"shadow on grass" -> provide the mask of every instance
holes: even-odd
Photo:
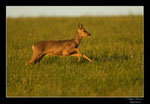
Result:
[[[90,62],[84,58],[82,57],[80,61],[81,62],[78,62],[78,58],[76,57],[62,56],[50,56],[46,57],[46,55],[40,63],[48,64],[52,64],[56,63],[60,65],[64,65],[65,63],[74,64],[80,65],[83,64],[87,64],[91,63],[91,62]],[[89,57],[92,61],[92,63],[94,62],[102,63],[106,62],[115,61],[126,61],[130,58],[129,57],[128,55],[121,55],[115,54],[111,56],[105,55],[103,55],[99,57],[95,56],[89,56]]]
[[[77,65],[85,63],[90,63],[90,62],[82,57],[81,58],[79,62],[78,63],[78,58],[77,57],[63,56],[49,56],[51,57],[47,57],[47,58],[41,61],[46,64],[51,64],[55,63],[62,64],[66,63],[75,64],[79,64]]]
[[[130,58],[129,57],[128,55],[119,55],[115,54],[111,56],[109,56],[103,55],[99,57],[93,56],[92,59],[93,60],[97,62],[101,62],[112,61],[126,61]]]

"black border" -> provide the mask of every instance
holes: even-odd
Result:
[[[3,60],[1,60],[1,65],[2,67],[0,71],[0,81],[1,83],[0,88],[1,92],[0,90],[1,94],[0,99],[0,104],[2,103],[5,98],[6,95],[5,92],[6,87],[5,89],[6,84],[5,86],[6,82],[6,75],[5,77],[6,73],[5,71],[6,67],[6,40],[5,42],[6,38],[6,21],[5,23],[6,19],[6,16],[5,18],[6,14],[5,9],[5,5],[1,5],[0,7],[0,11],[1,15],[0,14],[1,19],[0,17],[1,22],[0,20],[1,24],[0,25],[1,31],[0,35],[1,39],[0,37],[1,41],[1,46],[0,47],[2,47],[0,53],[1,51],[1,58],[2,56]]]
[[[116,5],[121,6],[142,6],[144,5],[144,1],[142,0],[94,0],[96,1],[92,0],[78,0],[80,1],[74,0],[70,1],[66,0],[53,1],[47,0],[42,1],[34,0],[20,0],[22,1],[18,0],[1,0],[4,2],[1,2],[8,6],[19,5],[20,7],[20,5],[24,6],[22,5],[26,6],[30,5],[35,6],[33,5],[38,6],[118,6]]]
[[[1,54],[4,59],[4,60],[0,61],[2,62],[1,65],[3,66],[1,70],[0,71],[0,75],[1,83],[0,88],[2,96],[0,96],[0,104],[40,104],[57,104],[61,103],[68,104],[101,104],[99,103],[108,104],[131,104],[133,100],[134,101],[141,101],[141,104],[145,102],[145,89],[144,92],[144,98],[140,97],[141,98],[135,98],[131,97],[121,98],[113,97],[115,98],[82,98],[78,97],[74,98],[67,97],[63,98],[59,97],[61,98],[6,98],[6,6],[144,6],[144,2],[141,0],[128,0],[130,1],[125,0],[121,0],[115,1],[111,0],[99,1],[98,0],[94,2],[93,0],[91,1],[77,1],[67,2],[69,1],[64,2],[63,0],[59,1],[42,1],[32,0],[26,1],[28,0],[22,1],[23,0],[18,1],[14,0],[7,1],[2,0],[4,1],[0,2],[1,6],[0,7],[0,14],[1,20],[0,25],[1,39],[2,44],[1,45],[2,48],[0,48],[2,53]],[[142,100],[139,100],[140,99]]]

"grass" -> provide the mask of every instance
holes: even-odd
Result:
[[[7,55],[7,97],[14,96],[29,96],[27,97],[34,96],[88,96],[108,96],[120,96],[124,97],[129,96],[143,96],[143,57],[143,16],[134,16],[129,16],[100,17],[88,17],[84,16],[80,17],[50,17],[28,18],[7,18],[7,49],[6,47]],[[61,56],[62,57],[52,56],[44,57],[39,64],[35,65],[24,66],[25,62],[31,58],[32,52],[32,45],[37,42],[43,40],[60,40],[69,39],[73,38],[76,33],[77,26],[80,21],[83,23],[85,28],[92,36],[88,38],[84,37],[82,41],[79,46],[80,51],[92,59],[93,63],[90,63],[86,60],[82,58],[80,62],[77,62],[77,57],[65,56],[67,57]]]

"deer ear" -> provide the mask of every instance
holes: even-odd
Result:
[[[81,29],[82,29],[83,25],[81,22],[78,24],[78,28]]]

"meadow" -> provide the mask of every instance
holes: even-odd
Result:
[[[105,16],[97,17],[88,16],[74,17],[46,17],[30,18],[32,17],[24,18],[7,18],[6,25],[7,25],[6,44],[6,87],[6,93],[7,97],[43,97],[41,96],[48,97],[99,97],[119,97],[140,96],[144,96],[143,93],[144,88],[143,81],[144,74],[143,63],[144,54],[143,45],[143,16],[138,16],[131,15],[127,16],[115,16],[109,17]],[[78,58],[77,57],[65,56],[57,57],[59,56],[46,56],[41,60],[39,64],[35,65],[31,64],[27,66],[24,65],[26,61],[30,59],[32,55],[32,45],[37,42],[43,40],[62,40],[71,39],[75,36],[79,22],[82,22],[86,30],[91,33],[91,37],[84,37],[81,42],[79,46],[80,51],[87,56],[92,59],[92,63],[88,62],[86,59],[82,58],[80,62],[77,62]]]

